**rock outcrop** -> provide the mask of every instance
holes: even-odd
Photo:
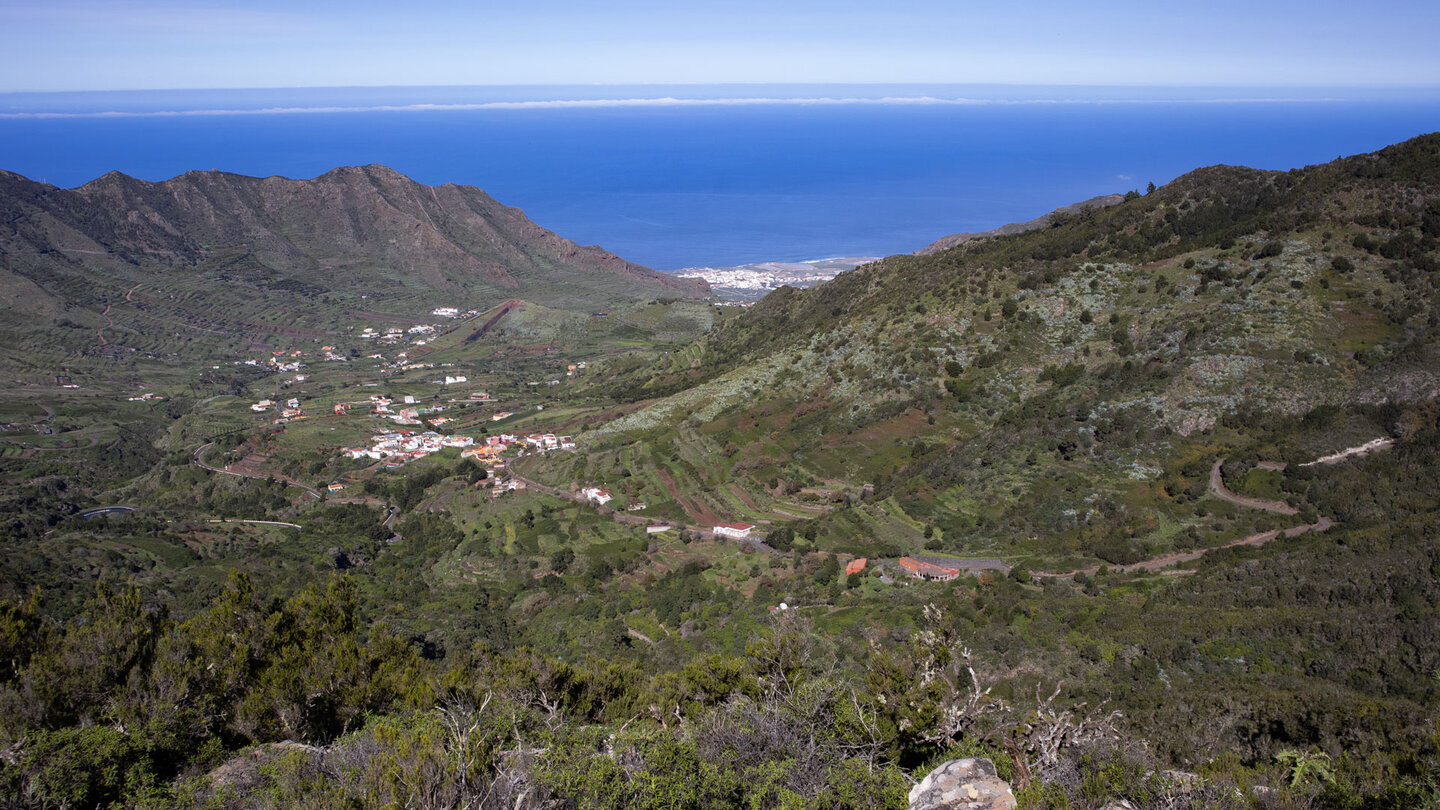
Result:
[[[1018,805],[1008,783],[998,777],[995,766],[990,759],[968,758],[948,761],[937,768],[911,790],[909,797],[909,810],[1012,810]]]

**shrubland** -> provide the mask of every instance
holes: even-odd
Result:
[[[868,264],[808,291],[781,289],[742,312],[684,300],[630,301],[603,315],[532,305],[444,330],[417,354],[499,398],[480,406],[435,388],[436,371],[337,362],[284,389],[277,374],[230,364],[86,358],[75,367],[148,378],[163,402],[115,402],[99,384],[59,399],[23,387],[5,397],[5,423],[35,428],[2,444],[7,551],[0,572],[0,776],[12,806],[895,807],[925,770],[954,755],[991,756],[1026,807],[1094,807],[1113,797],[1152,807],[1427,807],[1438,801],[1440,568],[1436,272],[1440,267],[1440,139],[1428,136],[1375,153],[1281,174],[1215,166],[1110,207],[1053,217],[1046,228]],[[489,470],[446,450],[397,468],[338,456],[384,424],[360,411],[276,425],[247,413],[250,400],[300,392],[318,413],[383,392],[450,407],[442,432],[474,436],[540,431],[575,436],[576,451],[530,454]],[[1004,562],[946,583],[911,580],[893,562],[904,554]],[[764,543],[715,540],[707,529],[737,519],[756,524]],[[572,496],[582,486],[606,487],[615,500],[599,509]],[[1379,439],[1383,447],[1330,463],[1315,460]],[[496,479],[528,480],[530,487],[492,496]],[[83,510],[114,503],[136,511],[85,518]]]

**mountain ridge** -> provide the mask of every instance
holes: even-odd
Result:
[[[310,285],[333,287],[363,266],[415,275],[417,281],[446,293],[480,292],[504,298],[532,286],[549,284],[548,274],[572,289],[550,289],[537,296],[543,303],[581,307],[612,298],[642,299],[655,294],[704,298],[709,288],[702,282],[681,280],[629,262],[596,246],[581,246],[533,223],[518,209],[501,204],[476,187],[459,185],[425,186],[389,168],[376,165],[338,168],[307,181],[275,176],[261,178],[216,171],[192,171],[155,183],[112,172],[74,189],[59,189],[5,171],[0,196],[0,211],[9,227],[0,234],[0,254],[80,253],[104,257],[91,263],[167,268],[200,267],[231,255],[248,256],[265,269]]]

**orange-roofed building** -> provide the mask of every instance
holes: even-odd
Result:
[[[942,566],[908,557],[903,557],[898,560],[898,564],[913,576],[917,578],[934,581],[949,581],[959,577],[961,569]]]
[[[846,565],[845,572],[847,576],[854,574],[861,573],[866,569],[867,563],[867,558],[858,558],[851,561]]]

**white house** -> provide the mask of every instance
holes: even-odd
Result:
[[[588,487],[581,490],[581,494],[588,500],[598,505],[603,505],[612,500],[612,495],[606,490],[596,487]]]
[[[751,524],[740,522],[723,524],[713,527],[714,534],[719,537],[725,537],[733,539],[747,539],[755,526]]]

